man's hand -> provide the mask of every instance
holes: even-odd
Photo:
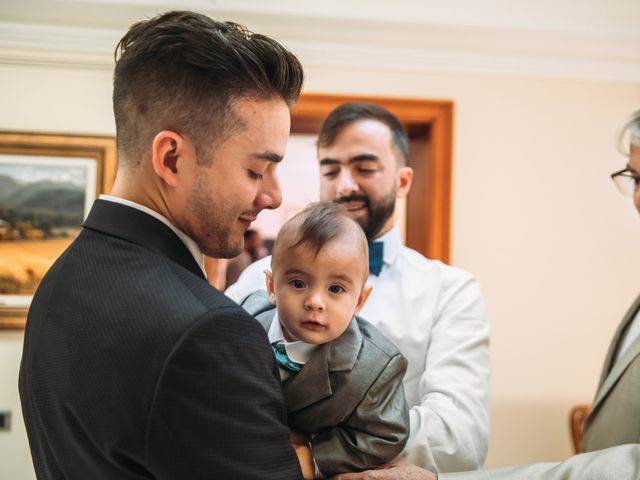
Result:
[[[375,469],[357,473],[350,473],[340,474],[331,478],[334,480],[437,480],[437,476],[431,472],[406,462],[397,462],[399,463],[385,464]]]

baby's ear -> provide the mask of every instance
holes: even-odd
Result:
[[[267,291],[269,298],[270,302],[274,305],[276,305],[275,289],[273,275],[271,271],[267,269],[266,271],[265,269],[266,285]]]
[[[365,285],[362,289],[355,308],[354,316],[358,315],[360,311],[366,302],[373,288],[369,285]]]

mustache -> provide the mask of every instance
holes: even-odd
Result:
[[[359,201],[363,202],[366,207],[370,207],[370,202],[369,198],[365,195],[361,194],[354,194],[347,196],[341,196],[334,199],[335,203],[341,204],[352,201]]]

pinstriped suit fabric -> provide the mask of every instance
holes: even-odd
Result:
[[[300,478],[299,466],[289,441],[282,398],[269,345],[262,327],[229,299],[208,284],[185,246],[167,226],[143,213],[125,206],[97,200],[81,234],[48,272],[33,300],[28,319],[20,377],[20,394],[35,467],[39,479],[277,479]]]

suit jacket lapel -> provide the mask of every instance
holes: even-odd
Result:
[[[616,332],[609,347],[599,382],[599,387],[600,389],[612,368],[618,348],[624,332],[625,332],[629,324],[635,317],[637,312],[640,307],[640,295],[639,295],[627,312]]]
[[[629,325],[636,315],[640,306],[640,294],[627,312],[616,332],[609,348],[604,364],[600,379],[597,393],[592,406],[592,417],[595,413],[596,409],[619,378],[631,362],[640,352],[640,337],[635,340],[629,347],[623,356],[616,362],[615,360],[620,344]]]
[[[352,371],[361,348],[362,336],[355,317],[350,323],[346,331],[334,341],[321,345],[314,353],[299,373],[287,379],[283,384],[283,391],[287,400],[287,408],[290,413],[304,408],[333,394],[330,379],[330,372],[343,371]]]
[[[287,409],[289,413],[294,412],[325,398],[332,395],[332,390],[329,377],[328,359],[330,348],[330,343],[321,345],[313,354],[309,360],[304,366],[301,371],[285,380],[282,385],[283,392],[286,399]]]
[[[120,238],[156,251],[204,279],[204,274],[190,252],[179,237],[166,225],[152,216],[134,208],[114,202],[103,200],[96,200],[83,226],[88,229],[96,231]]]
[[[312,354],[300,372],[287,378],[281,385],[286,401],[287,410],[289,414],[302,409],[332,395],[330,372],[345,371],[351,371],[356,363],[362,342],[362,334],[358,326],[357,320],[353,318],[345,332],[334,341],[320,345]],[[258,291],[245,298],[241,304],[248,312],[254,316],[267,332],[275,318],[276,307],[270,303],[266,292]]]
[[[640,337],[638,337],[629,347],[619,360],[616,362],[600,387],[598,391],[592,407],[592,411],[595,411],[596,409],[630,364],[640,353]]]
[[[332,347],[330,352],[328,361],[329,365],[329,371],[351,371],[355,364],[361,348],[362,340],[362,334],[358,326],[356,318],[352,318],[351,322],[345,332],[332,342]]]

